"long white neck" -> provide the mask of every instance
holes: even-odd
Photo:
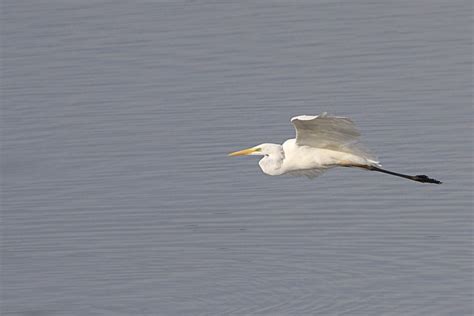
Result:
[[[272,144],[272,146],[264,149],[265,156],[259,161],[259,165],[264,173],[270,175],[281,175],[283,172],[282,168],[281,168],[285,158],[285,156],[282,145]]]

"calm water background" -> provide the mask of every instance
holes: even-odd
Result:
[[[1,154],[2,205],[1,315],[469,315],[473,312],[472,159],[472,5],[470,1],[309,1],[175,1],[7,1],[2,1],[1,26],[2,93]],[[281,142],[294,136],[289,117],[298,114],[317,114],[324,111],[353,118],[386,168],[414,174],[425,173],[446,182],[440,186],[420,184],[381,174],[346,169],[334,170],[313,181],[303,178],[269,177],[260,173],[256,157],[228,159],[225,153],[264,142]]]

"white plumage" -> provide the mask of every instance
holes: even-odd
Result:
[[[339,166],[348,167],[356,167],[385,173],[402,177],[419,182],[442,183],[423,175],[412,176],[397,173],[382,169],[380,164],[368,150],[359,143],[360,134],[355,125],[350,119],[343,117],[331,116],[326,113],[316,116],[303,115],[294,117],[290,120],[296,131],[296,138],[285,141],[282,145],[269,143],[262,144],[229,154],[230,156],[251,155],[262,155],[263,157],[259,162],[262,171],[269,175],[281,175],[285,174],[313,178],[319,175],[328,169]]]

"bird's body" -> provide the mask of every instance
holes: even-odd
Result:
[[[342,164],[363,165],[379,165],[376,161],[365,158],[351,153],[339,151],[331,149],[313,147],[302,145],[304,146],[297,145],[296,139],[289,139],[281,145],[274,144],[276,146],[274,152],[263,157],[259,162],[259,164],[263,172],[269,175],[280,175],[289,173],[295,175],[306,173],[310,177],[325,170]],[[273,144],[264,144],[268,146]]]
[[[265,156],[258,162],[264,173],[272,176],[286,174],[299,176],[303,175],[313,179],[326,170],[337,166],[348,167],[355,167],[377,171],[402,177],[419,182],[442,183],[422,175],[412,176],[396,173],[382,169],[380,164],[375,159],[372,154],[358,143],[359,133],[351,120],[341,117],[329,116],[325,113],[318,116],[310,116],[304,115],[291,118],[296,130],[296,138],[285,141],[282,145],[267,143],[229,154],[230,156],[249,155],[261,155]]]

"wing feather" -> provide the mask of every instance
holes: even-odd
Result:
[[[320,148],[337,149],[343,146],[356,142],[359,138],[360,134],[355,125],[350,119],[343,117],[339,117],[327,115],[327,113],[323,113],[323,114],[316,116],[303,115],[294,117],[291,119],[296,131],[296,143],[299,145],[303,145]]]
[[[348,118],[344,117],[330,116],[326,112],[316,116],[303,115],[294,117],[291,119],[296,131],[296,143],[301,146],[308,146],[318,148],[322,148],[354,154],[365,158],[374,164],[378,164],[377,159],[371,151],[359,142],[360,133],[353,122]]]
[[[317,177],[323,173],[327,169],[320,168],[317,168],[313,169],[305,169],[292,171],[285,173],[286,175],[299,177],[301,176],[305,176],[310,179],[316,178]]]

